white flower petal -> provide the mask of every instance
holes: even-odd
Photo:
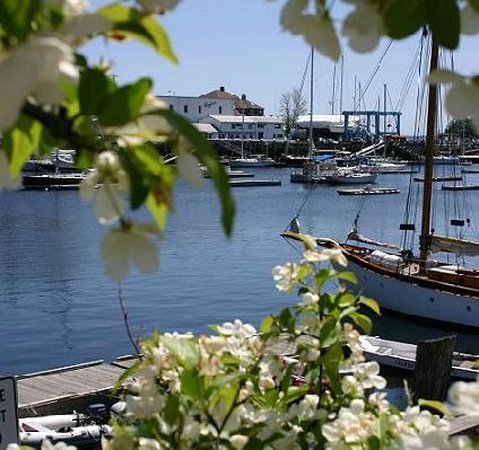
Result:
[[[461,28],[461,33],[468,35],[473,35],[479,33],[479,15],[475,9],[468,3],[460,12],[461,16],[460,18]]]
[[[5,190],[16,190],[20,188],[21,184],[21,177],[19,176],[12,177],[9,166],[9,161],[6,154],[4,150],[0,150],[0,191]]]
[[[153,273],[158,269],[159,263],[158,249],[155,243],[150,239],[144,235],[132,233],[130,237],[130,256],[137,268],[143,273]]]
[[[177,166],[178,175],[185,179],[187,183],[194,187],[200,187],[204,184],[204,180],[203,173],[200,167],[198,159],[191,153],[187,151],[180,151],[176,162]]]
[[[116,231],[110,231],[103,239],[101,246],[101,250],[105,271],[108,276],[114,280],[119,281],[125,278],[128,273],[128,267],[127,246],[125,246],[124,233],[114,230]]]
[[[450,70],[443,69],[439,69],[433,71],[429,76],[429,83],[431,84],[450,83],[463,82],[463,77],[460,75]]]
[[[100,223],[105,224],[113,222],[119,219],[120,215],[125,211],[124,203],[118,194],[116,187],[110,184],[103,184],[99,186],[98,191],[95,197],[94,207],[96,215]]]

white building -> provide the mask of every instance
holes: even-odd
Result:
[[[157,96],[168,105],[170,109],[182,115],[192,122],[199,122],[204,118],[210,115],[226,115],[230,116],[234,114],[235,108],[234,99],[214,99],[198,97],[182,96]]]
[[[271,116],[214,115],[210,115],[200,120],[201,123],[208,123],[214,126],[218,131],[218,137],[228,139],[238,139],[253,140],[257,139],[272,140],[276,139],[280,140],[285,138],[282,120],[279,117]]]
[[[218,130],[212,125],[208,123],[193,123],[193,125],[202,135],[208,139],[218,139],[219,135]]]

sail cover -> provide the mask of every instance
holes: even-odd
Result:
[[[359,242],[365,243],[381,247],[395,249],[400,249],[400,247],[394,244],[384,243],[368,238],[358,233],[356,229],[352,228],[349,233],[347,237],[347,240],[353,240]]]
[[[437,253],[442,252],[453,253],[458,255],[469,256],[479,256],[479,242],[472,241],[437,235],[433,235],[431,238],[431,242],[430,249],[432,253]]]

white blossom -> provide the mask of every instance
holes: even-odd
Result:
[[[62,25],[57,32],[59,37],[70,45],[76,47],[85,42],[89,36],[104,33],[108,31],[112,27],[112,23],[103,16],[99,14],[82,14],[78,15],[75,15],[67,19]]]
[[[234,336],[242,338],[248,338],[256,334],[256,330],[253,326],[249,324],[244,324],[241,320],[237,319],[233,322],[227,322],[222,325],[217,327],[218,331],[221,335],[230,336]]]
[[[450,387],[448,394],[448,399],[452,410],[457,414],[479,415],[479,378],[473,382],[466,382],[462,381],[456,382]]]
[[[138,450],[161,450],[161,448],[160,444],[156,439],[143,437],[139,437],[138,440]]]
[[[308,262],[327,262],[332,261],[344,267],[348,266],[348,261],[341,249],[337,247],[332,248],[323,248],[325,249],[318,248],[313,250],[309,249],[304,251],[303,256],[304,260]]]
[[[128,274],[131,263],[137,267],[140,272],[145,273],[151,273],[157,270],[159,263],[159,259],[157,246],[141,228],[136,226],[129,226],[131,227],[114,229],[107,233],[101,244],[101,252],[106,273],[111,278],[118,281],[123,279]]]
[[[173,130],[168,121],[162,116],[156,113],[158,110],[167,109],[166,103],[153,95],[149,94],[145,96],[144,103],[140,111],[140,116],[134,121],[118,127],[107,130],[112,132],[118,137],[117,141],[120,146],[137,145],[146,141],[157,142],[163,142],[170,136]]]
[[[204,177],[200,165],[198,158],[190,151],[181,146],[178,150],[178,156],[176,162],[177,171],[179,176],[183,178],[187,183],[196,188],[201,187],[204,183]]]
[[[473,78],[466,77],[450,71],[444,70],[437,70],[430,75],[429,80],[430,84],[447,83],[451,83],[452,85],[446,96],[445,102],[447,111],[453,116],[458,119],[471,118],[475,126],[479,129],[479,82]]]
[[[21,184],[21,177],[17,175],[18,176],[12,176],[9,165],[9,161],[6,152],[0,149],[0,191],[5,190],[16,190],[20,188]]]
[[[287,263],[281,267],[281,265],[275,266],[272,270],[273,278],[276,283],[276,288],[280,291],[285,292],[289,292],[293,287],[296,281],[299,274],[299,269],[296,263]]]
[[[365,1],[354,1],[356,9],[347,16],[343,23],[342,33],[348,38],[349,45],[354,51],[362,53],[368,52],[376,48],[379,43],[380,38],[384,33],[384,28],[382,16],[378,11],[377,7],[374,3]]]
[[[319,300],[319,295],[308,291],[301,295],[301,305],[305,306],[306,307],[316,306]]]
[[[479,33],[479,15],[477,11],[468,3],[461,9],[460,14],[461,31],[463,34],[472,35]]]
[[[110,151],[103,151],[97,157],[95,166],[81,182],[79,191],[82,199],[86,201],[90,200],[94,198],[94,207],[95,213],[100,223],[105,224],[117,221],[124,212],[125,205],[121,194],[127,190],[128,183],[126,174],[122,168],[117,154]]]
[[[281,15],[281,23],[284,29],[288,30],[293,34],[298,34],[303,36],[307,42],[321,53],[335,61],[337,61],[340,55],[340,45],[331,19],[326,11],[319,12],[318,14],[304,14],[305,10],[310,0],[289,0],[283,8]]]
[[[229,440],[232,446],[237,450],[241,450],[245,447],[249,440],[248,436],[237,434],[230,436]]]
[[[178,4],[180,0],[137,0],[140,5],[147,14],[162,14],[166,12],[175,8]]]
[[[22,106],[29,95],[34,95],[40,103],[51,104],[57,104],[61,102],[64,95],[60,85],[62,79],[76,80],[78,76],[78,70],[74,64],[73,49],[56,37],[38,37],[20,45],[9,53],[0,63],[0,96],[2,100],[0,107],[0,130],[4,130],[14,125]]]
[[[360,363],[355,366],[355,375],[358,379],[363,389],[368,389],[373,388],[380,389],[384,389],[386,385],[386,380],[378,374],[380,370],[379,364],[375,361],[369,361],[371,362]]]

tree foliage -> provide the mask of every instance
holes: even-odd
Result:
[[[281,94],[280,105],[280,114],[283,120],[286,135],[290,136],[291,132],[296,128],[298,117],[306,113],[306,100],[299,89],[293,89],[292,91]]]

